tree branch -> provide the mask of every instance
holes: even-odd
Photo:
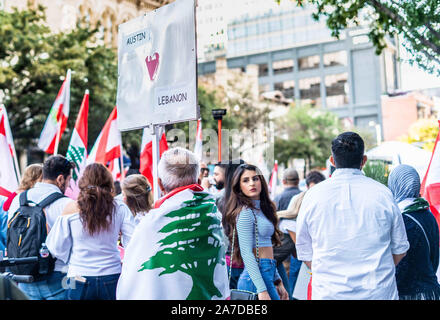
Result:
[[[405,27],[409,30],[411,30],[411,29],[407,22],[389,8],[378,1],[376,0],[367,0],[367,2],[371,4],[375,9],[381,12],[386,15],[398,25]],[[439,47],[428,40],[421,35],[419,35],[419,40],[426,46],[430,48],[438,54],[440,55],[440,49]],[[421,51],[425,53],[427,52],[423,50],[422,50]]]

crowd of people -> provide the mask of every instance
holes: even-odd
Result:
[[[211,177],[207,166],[200,163],[191,151],[181,148],[172,148],[163,153],[158,165],[158,184],[163,196],[154,203],[152,185],[142,174],[130,174],[120,183],[115,183],[110,172],[104,165],[97,163],[87,165],[78,181],[79,194],[76,200],[63,195],[70,184],[73,164],[61,155],[50,156],[43,164],[33,164],[26,168],[18,190],[9,197],[1,200],[0,249],[17,256],[32,249],[35,243],[49,251],[49,258],[39,259],[34,283],[18,283],[18,287],[29,299],[42,300],[188,299],[229,299],[232,289],[255,293],[259,300],[294,300],[299,286],[301,267],[308,271],[308,297],[312,299],[423,299],[440,300],[440,287],[436,274],[439,263],[439,228],[426,200],[420,197],[420,178],[415,169],[407,165],[400,165],[392,170],[386,186],[365,176],[361,171],[367,160],[362,138],[354,132],[344,132],[332,141],[330,161],[336,169],[328,179],[319,171],[312,170],[305,176],[306,190],[299,190],[299,173],[291,167],[284,170],[282,182],[285,189],[272,200],[265,178],[259,168],[240,159],[216,163]],[[35,223],[26,212],[37,212],[30,207],[40,207],[44,220],[44,233],[27,233]],[[42,273],[43,261],[50,261]]]

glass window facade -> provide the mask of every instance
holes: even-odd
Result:
[[[274,90],[278,90],[282,92],[285,98],[294,98],[294,94],[295,82],[294,80],[289,80],[291,81],[287,81],[276,83],[274,85]]]
[[[259,64],[258,67],[258,73],[259,77],[269,76],[268,75],[268,64],[266,63],[262,64]]]
[[[320,107],[321,106],[321,102],[320,85],[321,81],[320,77],[315,77],[311,78],[300,79],[299,82],[300,100],[301,104],[307,104]]]
[[[338,74],[330,75],[325,77],[326,97],[326,104],[327,108],[334,108],[341,107],[347,105],[349,101],[348,96],[348,73]]]
[[[323,57],[323,61],[324,67],[341,66],[347,66],[347,52],[345,51],[336,51],[338,52],[325,53]]]
[[[320,59],[319,55],[313,55],[315,56],[302,57],[298,59],[298,65],[299,71],[301,71],[313,69],[318,69],[319,67]]]
[[[288,73],[293,72],[294,68],[294,61],[291,59],[287,59],[289,60],[274,61],[272,64],[273,72],[274,75]]]

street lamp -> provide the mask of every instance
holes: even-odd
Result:
[[[379,124],[374,121],[369,121],[369,126],[374,127],[375,127],[376,131],[377,146],[378,145],[380,145],[381,141],[381,128],[380,124]]]
[[[212,114],[214,118],[214,120],[218,120],[218,162],[221,162],[221,135],[222,119],[225,114],[226,116],[227,110],[225,109],[213,109],[212,112]]]

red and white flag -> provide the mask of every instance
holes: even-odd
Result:
[[[275,164],[273,169],[271,175],[269,183],[269,191],[271,195],[272,201],[275,197],[276,195],[276,191],[278,172],[278,165],[277,160],[275,160]]]
[[[124,167],[124,171],[121,171],[120,161],[124,160],[123,159],[122,156],[120,159],[116,159],[116,158],[110,162],[108,168],[112,174],[114,182],[115,181],[119,181],[121,182],[127,174],[129,167],[127,166]]]
[[[40,136],[38,143],[38,147],[46,152],[46,153],[51,154],[57,153],[58,145],[62,135],[67,125],[70,106],[70,92],[71,70],[69,69],[61,87],[51,109]]]
[[[7,197],[18,188],[18,180],[16,172],[16,168],[14,166],[14,160],[15,150],[10,129],[6,111],[5,107],[0,107],[0,195]]]
[[[117,127],[117,109],[115,106],[112,112],[107,120],[92,149],[87,159],[87,164],[98,162],[103,164],[107,166],[110,162],[121,157],[122,153],[122,141],[121,134]]]
[[[77,181],[86,164],[87,153],[88,133],[88,123],[89,101],[89,92],[90,91],[86,90],[83,99],[71,137],[66,156],[67,159],[74,162],[76,166],[73,175],[73,180]]]
[[[203,143],[202,136],[202,124],[201,119],[198,119],[197,122],[197,129],[195,146],[194,151],[195,155],[198,157],[201,162],[202,159],[202,147]]]
[[[440,226],[440,144],[439,146],[440,131],[437,136],[435,144],[427,171],[422,182],[420,194],[429,202],[431,211],[435,217],[439,226]],[[440,125],[440,118],[439,120],[439,127]]]
[[[141,152],[140,159],[140,173],[146,177],[149,181],[151,186],[155,185],[153,184],[153,167],[152,140],[152,136],[150,133],[150,128],[144,128],[143,131]],[[161,126],[158,133],[161,137],[159,144],[159,149],[160,157],[168,148],[168,144],[166,139],[165,130]]]
[[[69,188],[66,189],[65,195],[76,200],[79,193],[78,181],[86,165],[88,136],[88,123],[89,101],[89,91],[86,90],[77,118],[74,129],[72,133],[66,156],[67,159],[75,163],[75,168],[73,171],[72,178],[70,182]]]

